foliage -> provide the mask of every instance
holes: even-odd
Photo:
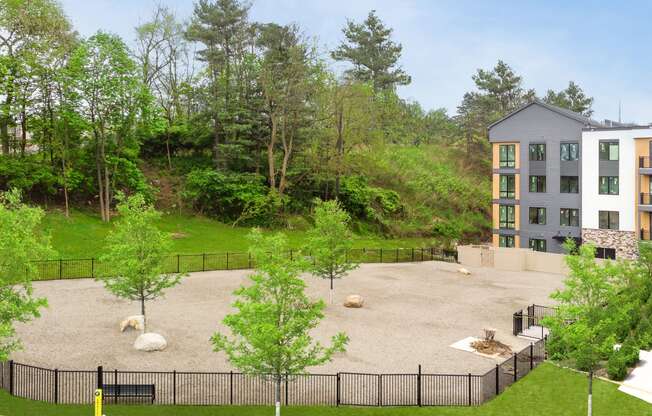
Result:
[[[346,209],[358,218],[369,220],[373,222],[383,223],[386,218],[393,215],[399,214],[402,208],[399,199],[399,195],[394,191],[371,186],[367,183],[367,179],[362,176],[352,176],[343,179],[340,197],[343,205]]]
[[[330,301],[333,302],[333,279],[340,279],[347,275],[349,271],[357,268],[358,264],[350,263],[346,254],[352,247],[351,235],[348,226],[350,219],[349,214],[343,210],[338,200],[326,201],[317,200],[315,205],[314,228],[308,232],[308,247],[310,251],[310,255],[313,259],[312,273],[321,278],[330,280]]]
[[[578,85],[572,81],[570,81],[568,87],[564,90],[557,92],[552,90],[548,90],[544,99],[548,103],[579,113],[589,118],[593,113],[591,107],[594,101],[593,97],[588,97]]]
[[[233,305],[238,311],[225,317],[224,323],[231,331],[232,337],[217,333],[211,338],[216,351],[224,351],[232,365],[246,373],[270,377],[276,383],[276,396],[277,410],[280,405],[280,384],[284,378],[306,373],[306,368],[317,366],[331,360],[333,354],[343,351],[349,339],[342,332],[332,337],[331,346],[325,347],[313,340],[310,334],[324,317],[323,310],[325,306],[323,301],[312,302],[304,293],[306,285],[299,275],[308,268],[304,259],[286,255],[289,249],[286,238],[281,234],[265,237],[257,229],[251,235],[250,252],[257,267],[250,277],[251,285],[237,289],[234,293],[238,298]]]
[[[27,322],[32,319],[41,316],[39,310],[48,304],[46,299],[35,297],[31,284],[31,277],[37,272],[37,266],[32,260],[36,258],[47,258],[53,254],[49,244],[49,240],[39,235],[38,228],[44,214],[41,209],[28,206],[21,202],[20,192],[16,189],[0,194],[0,361],[6,361],[10,353],[20,347],[20,341],[15,338],[14,322]]]
[[[162,296],[165,290],[178,284],[181,278],[180,274],[163,274],[165,257],[169,255],[171,239],[169,234],[159,231],[154,222],[159,219],[161,214],[145,202],[145,198],[139,194],[128,197],[118,194],[119,203],[117,207],[119,218],[112,232],[108,235],[106,251],[100,258],[110,271],[109,275],[100,277],[107,289],[116,296],[135,301],[139,301],[141,305],[141,314],[145,316],[145,302]]]

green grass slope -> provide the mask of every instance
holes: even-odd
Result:
[[[586,414],[586,378],[582,375],[547,364],[543,364],[528,376],[511,387],[496,399],[480,407],[379,408],[327,407],[289,407],[282,409],[282,414],[288,416],[310,415],[315,416],[406,416],[410,415],[437,416],[512,416],[573,416]],[[103,412],[108,416],[259,416],[274,414],[271,407],[217,407],[145,406],[106,406]],[[639,416],[652,415],[652,405],[619,392],[616,385],[597,380],[594,384],[594,416],[612,416],[616,415]],[[4,391],[0,391],[0,416],[80,416],[93,414],[91,406],[69,405],[53,405],[14,398],[7,395]]]

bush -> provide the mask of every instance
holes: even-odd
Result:
[[[252,174],[245,174],[219,172],[212,169],[197,169],[192,171],[187,175],[183,193],[184,198],[190,202],[201,213],[238,224],[243,224],[261,226],[276,226],[279,220],[278,215],[283,204],[282,199],[275,192],[269,192],[263,176]]]
[[[627,376],[628,366],[627,367],[625,356],[618,351],[614,351],[608,361],[607,370],[609,376],[612,380],[621,381]]]
[[[362,175],[343,178],[340,194],[340,199],[345,209],[352,217],[363,220],[367,220],[384,225],[388,219],[401,213],[403,209],[398,193],[392,190],[375,187],[370,186]]]

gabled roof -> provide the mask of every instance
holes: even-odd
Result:
[[[601,127],[605,127],[604,124],[576,112],[550,104],[536,98],[530,102],[520,107],[493,123],[488,126],[488,130],[507,119],[527,108],[533,105],[538,105],[571,119],[579,122],[586,126]]]

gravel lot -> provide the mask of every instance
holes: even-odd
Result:
[[[493,367],[497,361],[448,347],[453,343],[469,336],[479,336],[483,327],[497,328],[497,339],[517,349],[525,347],[529,342],[511,335],[512,313],[530,303],[549,304],[548,294],[560,286],[564,276],[531,272],[510,272],[484,268],[470,268],[471,276],[463,276],[456,272],[459,265],[437,262],[402,264],[365,264],[344,279],[335,283],[335,304],[327,307],[325,319],[315,333],[317,339],[326,340],[339,331],[345,331],[351,340],[346,353],[338,355],[331,363],[312,369],[313,373],[356,372],[415,372],[419,363],[425,373],[481,373]],[[213,353],[209,339],[216,330],[225,330],[221,321],[231,310],[232,291],[246,282],[249,271],[219,271],[192,274],[163,298],[148,304],[148,330],[165,335],[169,345],[164,352],[142,353],[132,348],[137,332],[119,332],[119,322],[127,316],[139,313],[139,304],[119,300],[107,292],[100,283],[90,280],[35,282],[36,294],[49,298],[49,306],[38,320],[17,327],[26,348],[12,355],[16,361],[49,368],[70,369],[93,369],[102,364],[105,369],[145,370],[228,371],[232,369],[222,353]],[[306,275],[309,296],[328,299],[328,283]],[[361,294],[365,299],[365,308],[348,309],[341,306],[347,294]]]

